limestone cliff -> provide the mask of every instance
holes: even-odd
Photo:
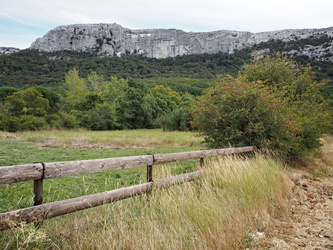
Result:
[[[268,41],[272,39],[276,40],[289,41],[312,37],[320,37],[324,36],[333,37],[333,28],[292,30],[285,30],[270,32],[255,33],[235,31],[193,32],[186,32],[176,29],[156,29],[134,30],[126,28],[114,23],[115,24],[77,24],[57,27],[38,39],[31,45],[30,49],[35,49],[43,51],[52,51],[69,50],[78,51],[95,52],[101,55],[107,55],[142,54],[148,57],[159,58],[174,57],[178,55],[183,55],[224,52],[231,53],[235,50],[242,49],[259,43]],[[333,51],[333,45],[332,43],[324,48]],[[308,54],[319,48],[308,48]]]

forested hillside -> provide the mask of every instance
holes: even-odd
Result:
[[[233,54],[224,53],[180,56],[173,58],[160,59],[148,58],[141,55],[131,55],[119,57],[99,57],[95,54],[80,52],[65,51],[48,53],[35,50],[23,50],[19,52],[8,55],[0,55],[0,86],[8,86],[20,88],[20,89],[35,86],[42,86],[57,90],[64,81],[66,73],[74,67],[78,69],[81,77],[86,77],[90,72],[94,71],[99,75],[108,78],[112,76],[127,79],[149,79],[149,83],[162,78],[163,85],[168,86],[170,79],[170,85],[173,89],[178,87],[184,91],[184,87],[180,87],[173,78],[206,79],[214,79],[219,75],[225,75],[229,74],[235,76],[244,64],[250,62],[259,51],[260,56],[264,52],[270,54],[285,53],[304,65],[310,64],[316,73],[316,79],[321,80],[326,79],[330,82],[326,87],[323,92],[326,97],[331,96],[333,92],[333,62],[328,60],[331,54],[321,54],[321,60],[316,60],[299,52],[307,46],[320,46],[325,47],[333,38],[323,37],[317,38],[302,39],[289,42],[274,40],[256,45],[250,48],[237,51]]]
[[[41,85],[53,88],[57,86],[64,81],[65,76],[68,71],[75,67],[79,70],[82,77],[86,77],[89,73],[93,71],[104,77],[115,76],[119,78],[137,78],[135,79],[181,77],[197,79],[213,79],[219,74],[237,74],[238,71],[245,62],[249,62],[251,58],[249,50],[242,50],[230,55],[224,53],[199,55],[181,56],[175,58],[157,59],[149,58],[139,55],[131,55],[120,57],[100,57],[88,53],[67,51],[50,53],[33,50],[24,50],[13,54],[0,56],[0,86],[24,87]]]

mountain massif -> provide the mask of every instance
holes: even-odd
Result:
[[[333,27],[318,29],[301,29],[254,33],[237,31],[226,31],[226,30],[210,32],[186,32],[176,29],[150,29],[136,30],[125,28],[118,24],[76,24],[56,27],[43,36],[32,43],[30,49],[35,49],[40,51],[51,52],[67,50],[72,51],[97,53],[99,55],[112,56],[116,55],[139,54],[152,58],[163,58],[206,53],[211,54],[220,52],[232,54],[235,50],[240,50],[258,44],[272,40],[277,40],[285,42],[296,41],[302,39],[310,39],[329,38],[324,44],[303,46],[303,48],[294,50],[288,52],[294,54],[301,55],[303,54],[314,58],[318,60],[326,60],[333,61]]]

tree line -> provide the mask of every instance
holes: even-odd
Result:
[[[93,71],[84,78],[80,77],[79,71],[75,67],[67,73],[60,94],[51,89],[43,87],[34,87],[21,90],[13,87],[0,87],[0,129],[12,132],[23,130],[35,130],[53,128],[76,128],[81,127],[94,130],[135,129],[160,127],[170,130],[191,130],[189,122],[192,118],[190,110],[194,105],[196,97],[187,92],[181,94],[160,84],[150,87],[143,82],[115,77],[104,78]]]

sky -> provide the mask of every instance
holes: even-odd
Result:
[[[161,28],[174,28],[186,31],[203,32],[222,30],[229,30],[258,32],[273,31],[285,29],[325,28],[333,26],[333,0],[327,0],[196,0],[166,0],[162,1],[156,0],[1,0],[0,15],[0,47],[8,47],[27,48],[38,38],[46,34],[49,30],[62,25],[89,23],[117,23],[127,28],[136,29]]]

